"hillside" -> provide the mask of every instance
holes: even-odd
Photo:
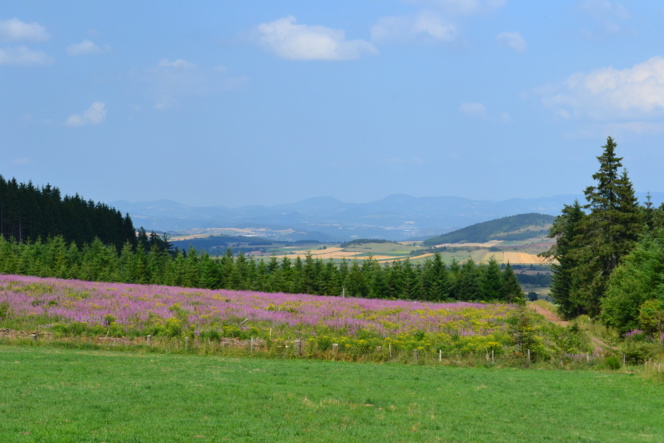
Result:
[[[546,237],[555,217],[550,215],[534,213],[529,213],[505,217],[473,225],[448,233],[425,240],[423,244],[429,246],[452,243],[484,243],[492,240],[511,241],[525,240],[529,238]]]

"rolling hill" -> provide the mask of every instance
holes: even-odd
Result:
[[[529,213],[505,217],[485,222],[479,223],[448,233],[427,239],[422,243],[427,246],[431,246],[454,243],[485,243],[493,240],[512,241],[524,240],[529,238],[546,237],[555,217],[550,215],[535,213]]]

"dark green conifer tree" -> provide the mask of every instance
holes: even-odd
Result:
[[[555,239],[556,243],[547,251],[541,255],[551,259],[553,273],[551,285],[551,294],[558,306],[558,310],[566,318],[573,318],[585,311],[578,296],[579,284],[579,277],[576,272],[580,264],[581,256],[581,248],[584,247],[583,230],[585,215],[579,203],[577,201],[571,206],[565,205],[561,215],[557,216],[549,233],[549,237]]]
[[[501,278],[502,286],[501,291],[503,300],[507,301],[508,303],[525,304],[526,299],[523,290],[510,264],[507,263],[502,273]]]
[[[503,280],[500,267],[494,257],[492,256],[487,265],[481,268],[480,279],[480,299],[487,301],[495,301],[504,299],[503,288]]]

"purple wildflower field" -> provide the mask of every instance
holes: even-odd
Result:
[[[196,334],[217,329],[222,335],[232,329],[236,332],[251,330],[252,335],[276,337],[312,337],[324,334],[349,340],[368,337],[399,341],[417,334],[431,338],[425,345],[454,336],[458,339],[465,337],[482,338],[481,343],[495,342],[494,335],[505,336],[506,319],[514,309],[513,305],[473,303],[429,303],[410,301],[369,299],[246,291],[210,290],[175,287],[105,283],[9,275],[0,275],[0,304],[5,304],[12,320],[23,319],[27,323],[45,325],[79,323],[91,326],[107,327],[110,323],[124,334],[138,335],[158,325],[177,325],[180,330]]]

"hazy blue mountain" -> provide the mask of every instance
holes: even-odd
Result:
[[[136,226],[142,226],[149,230],[175,232],[196,228],[243,227],[260,226],[274,229],[287,227],[321,241],[345,241],[357,238],[378,238],[394,240],[424,239],[475,224],[517,214],[534,213],[558,215],[565,204],[572,204],[576,198],[583,204],[583,195],[561,195],[549,197],[524,199],[509,199],[501,201],[477,200],[449,196],[439,197],[415,197],[396,193],[377,201],[365,203],[346,203],[331,197],[317,197],[290,204],[268,206],[257,205],[232,208],[221,206],[199,207],[189,206],[168,200],[132,203],[123,200],[109,203],[122,212],[130,214]],[[658,207],[664,200],[664,193],[652,193],[652,202]],[[645,194],[638,194],[639,201],[645,201]]]

